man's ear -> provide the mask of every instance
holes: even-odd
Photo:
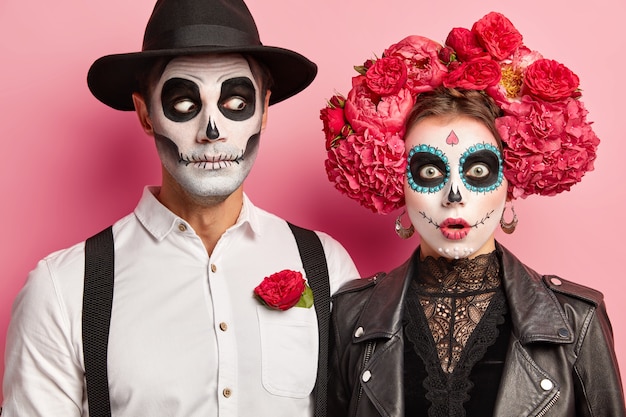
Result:
[[[267,122],[269,103],[270,98],[271,94],[271,90],[267,90],[263,107],[262,120],[261,130],[263,131],[265,129]]]
[[[148,135],[153,136],[154,132],[151,120],[149,114],[148,110],[147,105],[144,99],[139,93],[135,92],[132,96],[133,101],[136,113],[139,119],[141,125],[143,129]]]

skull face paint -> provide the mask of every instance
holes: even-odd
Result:
[[[495,138],[488,128],[479,121],[463,116],[451,119],[432,116],[421,120],[408,131],[405,140],[408,158],[405,186],[405,196],[408,214],[421,239],[421,252],[423,256],[454,258],[474,257],[492,251],[495,247],[494,235],[504,208],[507,194],[507,182],[502,173],[503,163]]]
[[[210,55],[206,56],[178,57],[168,63],[156,86],[153,90],[149,113],[153,127],[158,153],[164,167],[182,188],[193,196],[226,198],[241,186],[251,169],[258,151],[258,144],[263,122],[264,103],[262,95],[248,63],[243,57],[236,55]]]

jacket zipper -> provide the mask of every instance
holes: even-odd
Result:
[[[557,391],[556,394],[548,403],[539,414],[536,415],[536,417],[541,417],[545,416],[548,411],[552,408],[559,398],[560,396],[560,391]]]
[[[372,341],[369,341],[366,346],[364,355],[361,368],[359,375],[361,375],[365,368],[375,348],[376,343]],[[357,399],[357,405],[360,404],[363,388],[361,384],[359,382],[359,391]]]

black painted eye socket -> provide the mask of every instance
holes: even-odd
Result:
[[[239,77],[227,80],[222,84],[221,95],[219,101],[219,108],[221,113],[230,120],[237,121],[247,120],[255,114],[256,102],[256,90],[251,80],[246,77]]]
[[[418,152],[413,155],[409,161],[409,169],[413,182],[420,187],[432,188],[444,183],[447,177],[447,164],[438,156],[429,152]]]
[[[470,154],[462,163],[461,172],[464,182],[470,186],[482,188],[489,187],[498,183],[500,170],[500,162],[498,156],[493,152],[489,150],[480,150]]]
[[[163,110],[166,117],[171,120],[177,122],[185,122],[194,118],[202,110],[202,104],[198,85],[189,80],[178,78],[173,78],[166,81],[163,86],[161,97]]]

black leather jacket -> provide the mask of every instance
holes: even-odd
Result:
[[[496,245],[502,260],[503,282],[511,316],[513,328],[494,414],[499,417],[542,416],[575,417],[582,416],[604,417],[625,416],[624,396],[613,346],[613,335],[601,293],[553,276],[542,276],[527,267],[502,246]],[[329,417],[404,416],[403,391],[403,348],[402,307],[414,265],[410,260],[389,273],[347,283],[334,297],[332,320],[334,344],[331,354],[329,397]]]

